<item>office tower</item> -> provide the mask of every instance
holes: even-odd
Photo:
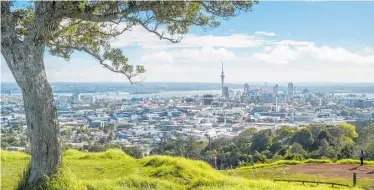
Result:
[[[229,98],[229,90],[228,86],[223,86],[223,97],[228,98]]]
[[[293,83],[288,83],[288,93],[289,97],[292,97],[294,94],[294,87]]]
[[[278,85],[276,84],[273,88],[273,95],[274,97],[278,95]]]
[[[211,105],[214,99],[214,96],[210,94],[205,94],[207,95],[203,95],[203,104],[206,105]]]
[[[243,95],[248,96],[249,94],[249,86],[246,82],[246,84],[244,84],[244,88]]]

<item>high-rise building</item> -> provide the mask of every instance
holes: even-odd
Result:
[[[273,95],[274,97],[278,95],[278,85],[276,84],[273,88]]]
[[[214,96],[210,94],[205,94],[207,95],[203,95],[203,104],[206,105],[211,105],[214,99]]]
[[[292,82],[290,83],[288,83],[288,93],[289,97],[292,97],[294,94],[294,86]]]
[[[244,84],[244,88],[243,95],[248,96],[249,94],[249,86],[246,82],[246,84]]]
[[[79,93],[75,93],[74,95],[73,93],[72,99],[73,103],[79,103],[81,101],[81,97]]]
[[[229,98],[229,90],[228,86],[223,86],[223,97],[228,98]]]
[[[222,93],[222,97],[226,97],[224,95],[224,78],[225,78],[223,66],[223,62],[222,61],[222,65],[221,80],[221,85]]]

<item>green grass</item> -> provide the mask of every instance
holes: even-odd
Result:
[[[13,188],[11,187],[16,187],[23,174],[23,172],[28,165],[30,157],[30,156],[20,152],[11,152],[1,151],[1,189],[11,189]]]
[[[338,164],[360,164],[360,160],[347,159],[343,159],[336,162]],[[374,166],[374,161],[364,161],[364,163],[365,165],[369,165]]]
[[[277,166],[282,165],[296,165],[308,163],[333,163],[331,160],[327,159],[308,159],[306,160],[301,161],[293,160],[279,160],[271,163],[257,164],[256,164],[252,166],[248,166],[239,168],[239,169],[244,170],[248,169],[261,168]]]
[[[48,189],[70,189],[74,190],[93,189],[106,189],[110,190],[123,189],[208,189],[296,189],[329,189],[329,186],[321,185],[314,187],[310,185],[304,185],[291,183],[273,182],[271,178],[260,177],[267,175],[275,177],[279,174],[280,168],[287,164],[300,164],[303,162],[297,161],[280,161],[273,163],[273,167],[253,168],[244,168],[222,172],[213,169],[205,162],[177,157],[165,156],[151,156],[141,159],[135,159],[125,154],[120,150],[109,150],[105,152],[97,153],[91,153],[81,152],[74,150],[68,150],[63,155],[63,164],[57,175],[48,182]],[[26,168],[28,164],[30,156],[24,153],[16,152],[1,151],[2,170],[1,181],[1,190],[14,189],[20,181],[23,172]],[[262,170],[253,176],[253,172],[257,170]]]

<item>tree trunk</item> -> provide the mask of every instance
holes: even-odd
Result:
[[[45,176],[50,176],[58,171],[61,161],[61,147],[58,121],[56,108],[51,87],[47,80],[43,59],[44,55],[44,45],[31,47],[27,46],[16,56],[15,63],[11,69],[16,80],[22,90],[27,123],[29,140],[31,147],[31,168],[28,180],[28,185],[32,185],[38,182]]]

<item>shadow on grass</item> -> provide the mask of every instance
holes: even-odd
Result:
[[[23,190],[28,188],[27,186],[28,182],[27,184],[27,179],[29,178],[31,170],[31,167],[30,162],[25,169],[24,169],[22,174],[20,178],[16,189],[19,190]]]
[[[25,169],[24,169],[22,174],[19,180],[18,184],[16,188],[18,190],[44,190],[48,189],[47,186],[48,183],[46,182],[49,181],[45,178],[43,178],[39,180],[33,184],[28,184],[28,179],[30,175],[31,170],[31,166],[29,163]]]

